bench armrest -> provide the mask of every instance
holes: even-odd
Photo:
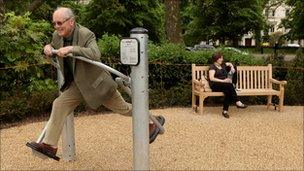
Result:
[[[199,91],[202,91],[200,90],[204,91],[205,89],[205,84],[202,82],[197,80],[193,80],[194,88]]]
[[[276,84],[283,85],[283,86],[287,84],[287,81],[279,81],[275,79],[271,78],[270,80],[271,82]]]
[[[204,87],[204,85],[201,81],[195,80],[193,80],[194,85]]]

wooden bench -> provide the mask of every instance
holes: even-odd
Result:
[[[278,96],[279,100],[279,104],[278,105],[279,111],[283,111],[284,91],[284,87],[287,82],[285,81],[279,81],[272,78],[272,65],[268,63],[268,66],[238,66],[237,71],[238,81],[236,86],[239,91],[236,91],[238,96],[268,96],[267,105],[267,110],[272,104],[272,95]],[[210,89],[209,84],[207,80],[209,80],[209,66],[197,66],[196,64],[192,64],[192,107],[195,111],[199,110],[201,114],[203,113],[204,99],[210,96],[224,96],[223,92],[214,92]],[[276,89],[273,88],[273,83],[278,85]],[[196,102],[198,97],[199,102],[197,106]]]

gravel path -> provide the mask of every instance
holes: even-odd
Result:
[[[303,170],[303,106],[286,106],[285,112],[279,113],[272,110],[267,110],[265,106],[250,106],[245,110],[230,107],[230,119],[226,119],[220,115],[221,107],[206,107],[204,115],[193,114],[191,108],[171,108],[152,110],[153,114],[163,114],[166,118],[166,133],[158,137],[156,141],[150,146],[150,169],[157,170],[276,170]],[[31,150],[26,147],[25,143],[36,139],[44,126],[45,122],[32,123],[1,130],[1,170],[128,170],[132,169],[132,140],[131,119],[117,114],[101,114],[97,115],[81,116],[75,118],[77,161],[69,162],[50,160],[43,160],[31,155]],[[61,146],[57,156],[62,157]]]

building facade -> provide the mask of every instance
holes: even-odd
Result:
[[[283,3],[282,4],[263,9],[263,13],[264,15],[267,20],[267,24],[269,25],[268,35],[274,35],[272,34],[282,35],[288,32],[289,30],[282,27],[280,25],[283,19],[286,18],[292,9],[291,7]],[[256,44],[253,33],[248,33],[243,36],[239,43],[239,45],[244,46],[255,46]],[[298,40],[290,40],[283,42],[284,47],[285,46],[294,45],[304,45],[304,41],[303,39],[300,43]],[[262,37],[266,34],[262,31],[261,33]]]

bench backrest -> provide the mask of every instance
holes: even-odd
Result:
[[[237,88],[242,89],[272,89],[272,85],[270,81],[270,78],[272,78],[272,66],[273,65],[269,64],[266,66],[237,66],[238,81],[237,82]],[[200,80],[203,76],[207,79],[209,79],[209,66],[197,66],[194,64],[192,64],[192,80]]]

